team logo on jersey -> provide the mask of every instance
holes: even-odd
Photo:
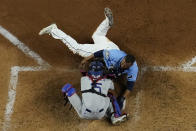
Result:
[[[133,78],[133,75],[131,75],[127,77],[130,79]]]

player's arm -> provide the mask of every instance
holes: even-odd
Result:
[[[127,98],[130,94],[133,89],[134,86],[136,81],[138,72],[138,68],[134,68],[136,69],[130,71],[127,75],[127,84],[126,89],[123,95],[124,98]]]
[[[120,109],[124,110],[125,109],[126,101],[126,100],[130,95],[135,83],[134,81],[129,81],[128,80],[126,89],[123,95],[118,97],[117,100],[120,107]]]
[[[132,91],[135,84],[135,82],[137,78],[138,71],[138,67],[136,66],[134,69],[130,70],[129,71],[127,75],[127,86],[125,91],[123,95],[118,97],[117,99],[120,107],[122,109],[126,108],[125,107],[126,102],[126,98],[128,98],[130,96],[131,92]]]
[[[89,56],[84,58],[81,63],[81,65],[83,65],[88,61],[92,60],[94,58],[103,58],[103,50],[99,50],[101,51],[98,51],[93,54]]]
[[[133,81],[127,81],[127,87],[123,95],[124,98],[127,98],[130,94],[130,93],[132,90],[135,84],[135,82]]]
[[[136,81],[138,73],[138,67],[136,63],[135,65],[132,66],[134,67],[129,68],[129,72],[127,74],[127,87],[125,92],[123,96],[125,97],[125,98],[129,96],[130,92],[132,91]]]

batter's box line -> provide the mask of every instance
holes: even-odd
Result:
[[[175,71],[188,72],[196,72],[196,67],[185,67],[181,66],[177,67],[165,66],[146,66],[141,69],[142,74],[147,71],[151,70],[152,71],[172,71],[177,72]]]
[[[11,72],[10,81],[8,89],[8,98],[5,111],[4,118],[3,127],[3,131],[6,131],[10,126],[11,116],[13,112],[14,108],[14,104],[16,95],[16,89],[18,81],[18,78],[19,72],[26,71],[42,71],[47,70],[52,66],[49,64],[41,58],[38,54],[33,51],[23,43],[20,41],[13,35],[8,31],[1,26],[0,27],[0,34],[10,41],[10,42],[20,50],[26,55],[30,57],[37,62],[39,66],[25,66],[19,67],[21,66],[15,66],[11,68]]]
[[[11,77],[8,90],[9,90],[8,95],[8,101],[6,105],[6,108],[4,118],[3,129],[4,131],[10,127],[11,116],[13,112],[14,108],[14,106],[16,95],[16,91],[18,80],[19,72],[30,71],[39,71],[48,70],[48,68],[40,66],[36,67],[23,67],[15,66],[11,68]]]

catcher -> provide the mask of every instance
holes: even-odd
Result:
[[[104,66],[102,62],[100,61],[94,61],[90,63],[88,72],[82,72],[83,76],[81,78],[81,83],[82,101],[80,98],[76,93],[76,92],[75,88],[70,84],[66,84],[62,89],[63,94],[64,93],[66,98],[67,98],[78,114],[80,118],[89,119],[100,119],[106,116],[110,119],[112,124],[116,124],[125,121],[127,117],[127,114],[122,114],[120,110],[120,108],[115,97],[108,91],[110,90],[114,90],[114,87],[113,82],[104,75]]]

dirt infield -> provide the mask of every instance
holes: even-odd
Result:
[[[130,114],[130,120],[118,126],[113,126],[106,120],[80,120],[73,108],[70,112],[67,108],[63,107],[63,102],[62,95],[60,91],[63,84],[70,82],[78,91],[80,87],[80,74],[78,69],[78,65],[82,58],[74,54],[61,42],[53,39],[49,36],[39,36],[38,33],[42,28],[52,23],[56,23],[58,27],[81,43],[92,43],[91,35],[99,24],[104,18],[103,11],[104,7],[110,7],[114,14],[114,25],[109,32],[107,36],[123,50],[131,53],[135,55],[140,69],[146,66],[169,66],[174,67],[179,66],[191,60],[196,54],[196,1],[192,0],[144,0],[140,1],[134,0],[122,0],[118,1],[106,0],[87,0],[83,1],[75,0],[57,0],[53,1],[49,0],[36,1],[28,0],[1,0],[0,9],[0,25],[9,31],[33,51],[40,55],[42,59],[49,63],[52,67],[48,70],[19,72],[17,84],[16,97],[11,118],[9,122],[9,126],[6,130],[26,131],[37,130],[44,131],[79,130],[89,131],[93,130],[100,131],[104,130],[111,131],[192,131],[196,130],[196,106],[195,102],[196,96],[196,72],[170,71],[147,71],[143,73],[140,72],[139,78],[133,92],[127,101],[126,112]],[[0,129],[4,129],[6,105],[8,100],[8,95],[10,80],[10,71],[13,66],[38,66],[36,61],[26,55],[0,34],[0,71]],[[192,64],[195,68],[196,64]]]

